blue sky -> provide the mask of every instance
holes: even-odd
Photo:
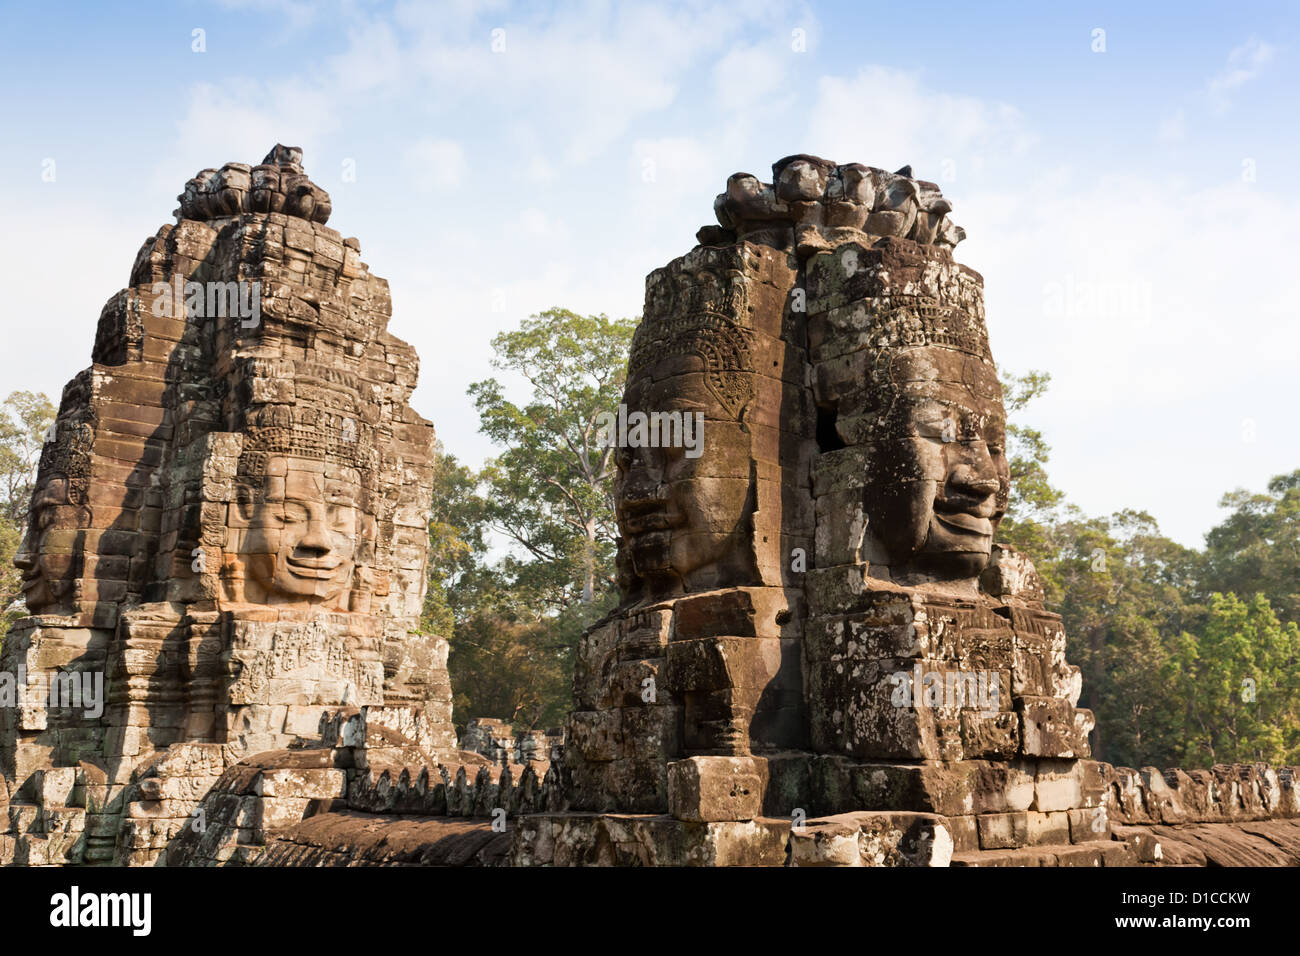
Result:
[[[490,373],[490,336],[551,305],[626,316],[639,313],[645,273],[688,250],[730,172],[767,173],[772,160],[796,151],[891,168],[911,162],[918,176],[939,181],[969,236],[957,256],[985,275],[992,346],[1005,367],[1051,371],[1052,391],[1024,414],[1053,444],[1052,477],[1088,512],[1145,507],[1169,534],[1192,545],[1219,519],[1218,496],[1300,466],[1294,383],[1300,344],[1297,143],[1297,13],[1285,4],[970,4],[759,3],[425,4],[271,2],[0,5],[0,177],[1,260],[8,297],[0,387],[56,391],[87,361],[100,307],[126,280],[137,246],[169,219],[182,184],[202,167],[259,160],[276,141],[304,147],[307,172],[333,196],[332,227],[361,239],[363,258],[393,286],[393,331],[415,344],[423,359],[415,406],[433,420],[446,447],[473,464],[490,454],[465,388]]]

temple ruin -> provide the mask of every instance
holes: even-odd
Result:
[[[1197,771],[1116,768],[1090,759],[1091,713],[1078,707],[1082,681],[1030,560],[994,542],[1009,496],[1003,400],[988,336],[981,276],[953,258],[963,235],[937,185],[898,172],[797,154],[774,163],[771,182],[734,174],[693,250],[648,275],[643,316],[629,358],[624,405],[668,434],[621,436],[616,485],[620,606],[581,638],[574,677],[574,708],[560,738],[479,719],[456,741],[443,639],[421,633],[434,430],[408,406],[418,364],[412,348],[388,333],[388,287],[360,261],[359,244],[328,228],[330,198],[304,174],[300,150],[277,146],[260,165],[205,170],[186,186],[176,220],[143,245],[126,288],[103,309],[89,367],[69,384],[40,464],[30,532],[19,557],[29,614],[6,637],[0,671],[21,675],[17,704],[0,709],[0,757],[8,819],[0,859],[19,864],[1081,866],[1300,863],[1300,801],[1293,768],[1223,766]],[[52,703],[46,688],[103,675],[103,712]],[[671,423],[701,422],[693,450]]]
[[[357,708],[409,717],[430,760],[456,753],[444,639],[421,634],[434,429],[408,406],[419,364],[412,348],[386,331],[391,309],[387,285],[361,261],[359,243],[327,227],[331,200],[303,171],[300,150],[276,146],[261,164],[205,169],[185,186],[175,224],[164,225],[138,251],[127,288],[110,298],[99,319],[90,367],[69,382],[41,458],[28,533],[18,556],[29,614],[4,639],[3,671],[22,675],[16,705],[0,709],[0,761],[10,796],[10,829],[3,855],[27,862],[153,862],[220,774],[240,759],[317,736],[325,708]],[[61,679],[102,674],[102,707],[48,706]]]

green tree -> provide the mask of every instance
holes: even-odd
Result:
[[[1061,549],[1047,562],[1058,591],[1049,607],[1061,614],[1069,641],[1069,659],[1083,670],[1083,704],[1094,712],[1097,721],[1092,740],[1095,757],[1122,764],[1172,763],[1178,756],[1176,701],[1168,691],[1173,667],[1169,642],[1196,617],[1196,608],[1187,606],[1184,596],[1195,554],[1161,534],[1153,517],[1130,509],[1105,518],[1089,518],[1073,512],[1055,526],[1052,533]]]
[[[1045,472],[1050,455],[1050,447],[1039,430],[1010,419],[1046,392],[1051,380],[1049,373],[1035,370],[1019,375],[999,368],[1007,416],[1008,454],[1012,481],[1008,512],[1018,520],[1049,520],[1064,500],[1064,493],[1051,484]]]
[[[13,560],[21,541],[22,534],[6,514],[0,514],[0,614],[0,644],[13,621],[24,613],[23,605],[15,603],[21,594],[21,577],[19,571],[13,564]]]
[[[1282,765],[1300,759],[1300,629],[1295,622],[1282,623],[1262,593],[1247,599],[1215,593],[1211,596],[1208,615],[1199,634],[1183,633],[1178,648],[1178,684],[1167,693],[1183,702],[1185,718],[1181,731],[1185,751],[1182,758],[1188,765],[1205,766],[1223,762],[1268,762]]]
[[[1287,474],[1276,476],[1268,484],[1266,493],[1258,494],[1239,489],[1223,496],[1219,506],[1231,509],[1230,515],[1207,534],[1201,587],[1204,592],[1234,592],[1240,595],[1265,594],[1281,620],[1300,622],[1300,469]]]
[[[1081,703],[1093,711],[1097,721],[1092,740],[1094,756],[1120,763],[1175,762],[1179,749],[1177,704],[1167,690],[1176,669],[1170,645],[1197,611],[1184,601],[1198,563],[1194,552],[1161,535],[1154,519],[1143,512],[1123,511],[1106,518],[1090,517],[1066,501],[1064,493],[1052,484],[1046,471],[1051,449],[1039,430],[1013,420],[1008,422],[1008,453],[1012,485],[1007,516],[998,529],[998,540],[1030,555],[1043,581],[1048,608],[1061,614],[1069,642],[1068,660],[1082,668],[1084,693]],[[1002,369],[1000,373],[1008,416],[1016,416],[1047,390],[1051,376],[1035,370],[1019,376]]]
[[[448,664],[454,692],[453,719],[462,730],[470,717],[495,717],[512,722],[518,728],[548,728],[560,725],[571,708],[573,651],[583,630],[597,616],[589,607],[579,604],[545,618],[489,603],[458,624]]]
[[[46,394],[14,390],[0,407],[0,613],[0,640],[12,622],[22,614],[22,604],[15,605],[21,594],[21,578],[12,561],[26,530],[27,515],[39,457],[46,433],[55,420],[56,410]]]
[[[57,410],[46,394],[27,391],[13,391],[0,406],[0,508],[15,527],[24,530],[37,465],[46,434],[55,420]]]
[[[479,479],[472,469],[460,464],[439,442],[435,450],[434,484],[429,529],[429,548],[427,570],[428,585],[421,623],[425,631],[449,637],[453,635],[457,621],[467,619],[476,605],[475,597],[482,588],[487,550],[487,502],[479,493]]]
[[[602,445],[598,415],[615,410],[621,399],[634,320],[581,315],[555,307],[524,321],[518,330],[499,334],[493,339],[494,367],[521,377],[532,390],[528,402],[521,406],[506,398],[504,386],[494,378],[475,383],[470,389],[480,416],[482,431],[505,450],[485,467],[483,477],[488,487],[488,520],[522,551],[504,560],[503,569],[517,587],[544,606],[561,611],[576,602],[591,605],[612,586],[615,531],[612,494],[613,448]]]
[[[1050,455],[1050,447],[1039,430],[1014,420],[1030,403],[1044,394],[1050,383],[1050,374],[1034,370],[1021,375],[999,368],[1007,416],[1007,451],[1011,484],[1007,512],[998,529],[998,541],[1025,553],[1035,562],[1050,602],[1060,599],[1060,583],[1055,576],[1055,560],[1065,544],[1059,539],[1058,527],[1062,520],[1062,512],[1071,510],[1064,504],[1065,494],[1050,483],[1046,468]]]

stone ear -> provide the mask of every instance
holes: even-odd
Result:
[[[255,492],[246,485],[240,484],[237,489],[234,504],[234,508],[241,523],[246,526],[253,518],[256,507]]]
[[[357,537],[354,555],[354,561],[359,568],[375,563],[375,551],[377,531],[376,521],[373,516],[361,511],[358,515]]]

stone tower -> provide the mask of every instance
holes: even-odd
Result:
[[[1009,495],[1004,409],[986,330],[981,276],[952,259],[963,236],[937,186],[911,175],[799,154],[774,163],[772,184],[737,173],[714,203],[719,225],[701,228],[696,249],[648,276],[644,317],[633,342],[625,400],[629,413],[703,412],[702,452],[693,457],[666,441],[631,442],[618,453],[621,608],[586,635],[579,653],[565,762],[569,808],[647,817],[549,816],[524,833],[519,858],[530,863],[566,850],[570,862],[781,862],[792,824],[845,813],[887,811],[909,858],[933,859],[989,845],[1024,846],[1029,813],[1093,812],[1081,779],[1092,715],[1077,708],[1080,672],[1067,664],[1061,618],[1044,610],[1035,573],[1024,557],[992,544]]]
[[[19,675],[19,706],[0,709],[0,765],[13,798],[62,803],[59,780],[89,791],[90,834],[80,851],[88,862],[112,858],[120,822],[131,816],[119,799],[127,786],[152,772],[171,746],[182,746],[193,797],[233,761],[316,734],[326,708],[405,707],[418,712],[425,749],[454,749],[445,641],[418,632],[425,585],[434,431],[409,405],[419,366],[413,348],[387,331],[391,310],[388,286],[361,261],[359,243],[329,228],[330,198],[303,171],[301,149],[276,146],[258,166],[234,163],[201,172],[185,186],[175,223],[162,226],[137,254],[128,287],[111,298],[99,318],[90,366],[64,390],[56,425],[42,453],[27,538],[18,557],[28,611],[4,640],[3,671]],[[69,688],[91,698],[97,680],[103,691],[96,701],[68,699]]]

